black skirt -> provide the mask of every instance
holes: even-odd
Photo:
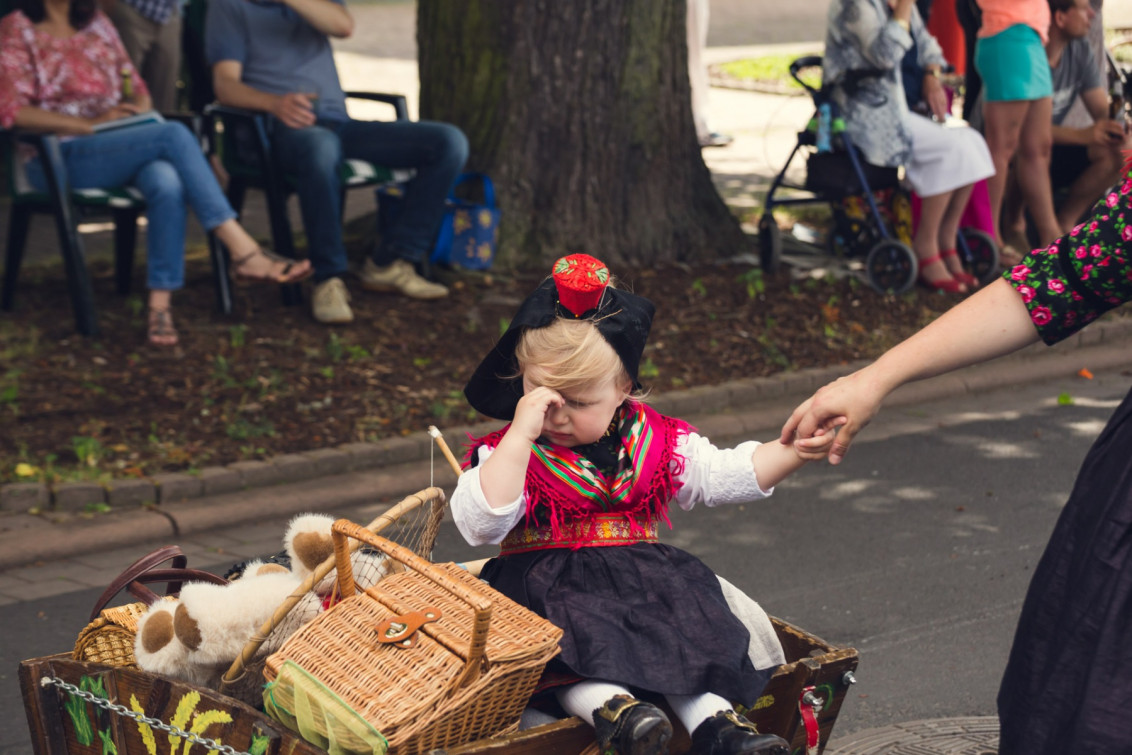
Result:
[[[488,562],[481,574],[494,588],[564,629],[560,653],[548,667],[548,677],[562,679],[593,678],[619,683],[639,691],[686,695],[713,692],[733,702],[752,706],[774,669],[755,670],[748,656],[749,633],[728,607],[715,574],[695,557],[670,545],[641,543],[629,546],[544,550],[499,557]]]
[[[1132,753],[1132,589],[1132,392],[1124,400],[1088,454],[1029,587],[998,698],[1002,755],[1047,755],[1069,753]]]

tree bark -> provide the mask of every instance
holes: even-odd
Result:
[[[452,122],[464,130],[472,144],[468,170],[487,172],[495,182],[502,218],[496,264],[508,267],[532,265],[546,267],[560,255],[585,251],[609,262],[642,264],[748,251],[747,238],[715,189],[697,143],[691,114],[683,0],[418,0],[418,26],[422,118]]]

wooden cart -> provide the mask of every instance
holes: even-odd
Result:
[[[162,755],[203,755],[218,748],[216,744],[189,742],[161,727],[172,727],[232,749],[219,751],[263,755],[327,755],[324,751],[304,741],[278,723],[245,704],[211,690],[126,667],[113,667],[73,661],[68,653],[23,661],[19,668],[19,677],[36,755]],[[858,655],[854,648],[837,648],[796,627],[776,619],[774,623],[789,663],[779,668],[747,716],[764,732],[773,732],[789,740],[793,753],[807,753],[807,740],[818,743],[812,753],[824,749],[857,665]],[[470,742],[447,750],[448,755],[522,755],[596,752],[592,729],[578,718],[571,718],[501,737]],[[689,745],[687,734],[678,728],[670,751],[681,754]]]

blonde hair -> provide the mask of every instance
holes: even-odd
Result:
[[[558,318],[548,327],[524,330],[515,352],[520,375],[526,375],[539,384],[559,391],[599,384],[611,379],[619,386],[633,383],[620,358],[591,321],[581,321]]]

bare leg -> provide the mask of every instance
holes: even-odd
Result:
[[[1002,237],[999,220],[1011,160],[1018,148],[1022,127],[1030,102],[1026,101],[984,102],[985,137],[995,166],[995,174],[987,179],[987,185],[996,239],[1001,243]]]
[[[974,185],[970,184],[952,191],[940,222],[938,242],[940,249],[949,249],[955,246],[958,235],[960,220],[973,191]]]
[[[1068,197],[1058,212],[1058,222],[1062,233],[1069,232],[1081,216],[1091,208],[1120,177],[1122,162],[1121,151],[1095,145],[1090,147],[1088,152],[1090,163],[1084,172],[1070,185]]]
[[[946,286],[953,286],[955,282],[944,263],[939,257],[941,232],[941,224],[953,192],[946,192],[928,197],[921,197],[921,208],[919,222],[912,244],[915,253],[920,264],[920,279],[928,285],[939,284]],[[953,229],[958,227],[956,222]]]
[[[972,193],[974,185],[970,184],[952,191],[939,224],[938,241],[938,247],[943,254],[943,261],[950,275],[969,286],[975,282],[964,270],[960,257],[955,252],[959,230],[960,220]]]
[[[1050,154],[1052,146],[1052,101],[1049,96],[1030,103],[1023,123],[1015,166],[1020,188],[1037,230],[1039,243],[1043,246],[1050,244],[1062,234],[1053,206],[1051,185],[1049,175]]]
[[[1002,240],[1016,249],[1028,246],[1026,231],[1026,221],[1024,213],[1024,207],[1021,190],[1018,184],[1016,173],[1012,165],[1009,173],[1003,203],[1001,217],[1002,229]]]

